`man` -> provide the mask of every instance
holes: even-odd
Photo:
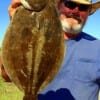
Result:
[[[65,53],[65,57],[62,65],[59,71],[53,81],[39,94],[38,99],[41,100],[85,100],[98,100],[98,97],[100,82],[100,41],[93,37],[83,32],[82,33],[83,26],[84,26],[89,15],[93,14],[100,6],[100,1],[95,3],[90,2],[92,1],[86,0],[60,0],[62,1],[57,0],[58,8],[62,25],[63,31],[64,31],[64,35],[65,43],[67,47],[66,49],[67,53]],[[15,9],[20,3],[20,1],[18,0],[13,0],[13,1],[9,8],[9,12],[10,16],[13,16]],[[72,94],[73,97],[71,97]]]

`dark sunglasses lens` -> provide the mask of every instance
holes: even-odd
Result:
[[[74,2],[68,1],[65,0],[64,3],[65,6],[71,9],[75,9],[73,8],[78,7],[80,11],[86,11],[91,7],[89,5],[79,4]]]
[[[68,1],[65,1],[64,3],[66,7],[71,8],[69,9],[74,9],[76,7],[76,3]]]
[[[90,8],[89,5],[84,5],[80,4],[79,6],[79,10],[82,11],[86,11]]]

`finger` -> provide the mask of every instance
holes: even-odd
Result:
[[[21,5],[21,0],[12,0],[11,4],[13,8],[16,8],[20,3]]]
[[[12,0],[11,4],[8,8],[8,11],[10,18],[14,15],[16,8],[22,3],[20,1],[22,0]]]
[[[8,7],[8,11],[10,18],[14,15],[15,10],[16,9],[11,6],[11,5]]]

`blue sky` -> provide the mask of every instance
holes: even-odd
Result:
[[[0,18],[0,46],[1,46],[4,35],[8,26],[10,21],[8,13],[8,7],[11,1],[12,0],[1,0],[0,7],[0,13],[1,11]],[[100,9],[98,10],[91,16],[89,16],[88,20],[83,30],[83,31],[88,33],[89,34],[94,36],[100,39],[100,30],[99,32],[100,28]],[[97,0],[92,0],[95,1]]]

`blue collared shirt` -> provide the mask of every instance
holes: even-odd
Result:
[[[62,97],[63,97],[67,98],[69,94],[64,94],[65,90],[70,92],[74,99],[71,99],[72,100],[98,100],[99,87],[100,77],[100,41],[93,37],[84,33],[83,32],[80,36],[75,39],[73,39],[65,41],[66,47],[66,52],[64,60],[62,65],[59,71],[52,82],[39,94],[46,96],[51,92],[51,94],[48,98],[50,97],[53,98],[55,93],[56,93],[61,90],[62,92],[57,93],[60,94],[62,93]],[[65,100],[60,98],[58,94],[59,99],[57,100]],[[65,99],[66,100],[71,100],[69,99]],[[46,99],[44,100],[48,100],[50,99]],[[43,99],[38,99],[41,100]],[[56,100],[55,98],[54,100]],[[57,98],[57,95],[56,96]]]

